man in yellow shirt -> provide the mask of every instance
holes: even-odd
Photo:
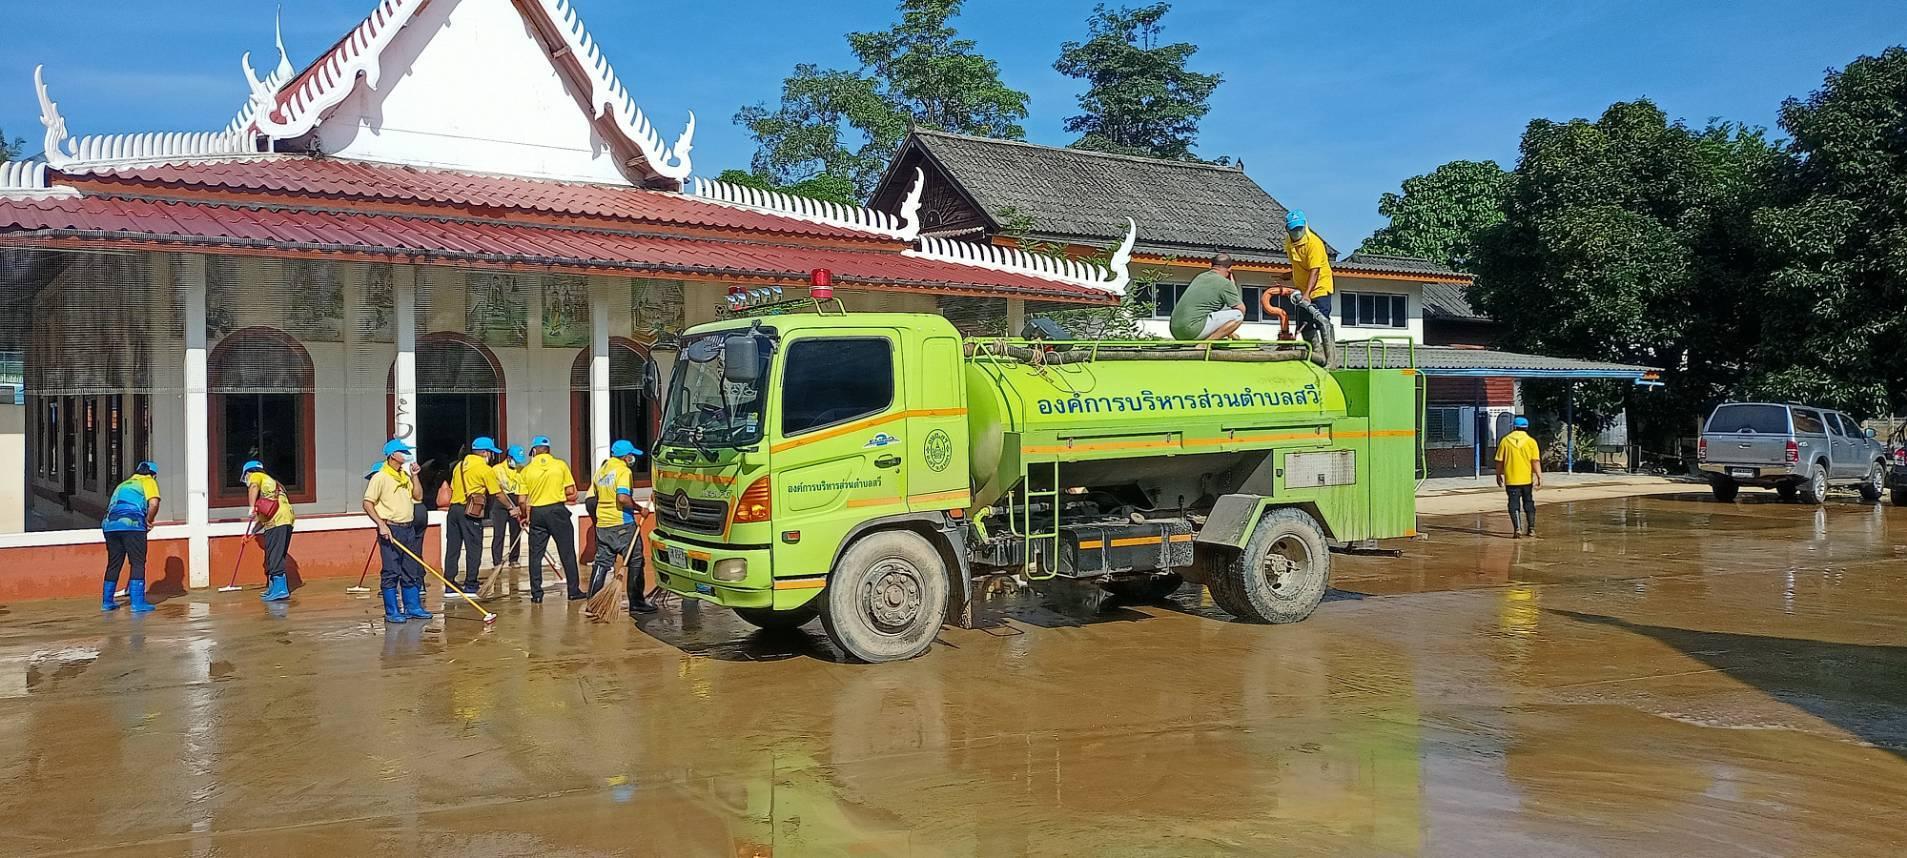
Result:
[[[578,572],[574,525],[568,505],[575,502],[577,493],[573,473],[568,464],[553,456],[549,437],[539,435],[531,439],[529,460],[519,473],[518,486],[522,505],[529,509],[529,565],[533,604],[543,600],[543,575],[545,552],[552,540],[566,580],[569,600],[583,600],[588,596],[581,588]]]
[[[1536,510],[1533,498],[1533,489],[1541,486],[1540,447],[1528,433],[1529,421],[1524,417],[1516,417],[1513,424],[1513,430],[1500,441],[1496,455],[1496,483],[1506,489],[1513,539],[1536,535],[1535,522]]]
[[[422,484],[411,448],[400,440],[392,439],[384,446],[385,459],[370,476],[361,506],[377,527],[382,564],[380,583],[387,623],[402,623],[410,619],[428,620],[433,616],[423,609],[421,595],[423,570],[404,550],[421,556],[427,516],[420,520],[418,510],[422,495]]]
[[[511,514],[517,513],[515,498],[503,492],[492,465],[503,454],[492,438],[485,436],[474,440],[467,455],[453,468],[449,482],[450,496],[446,512],[444,576],[447,583],[456,580],[460,555],[466,566],[464,587],[469,593],[478,589],[484,524],[488,514],[490,498],[500,498]],[[478,496],[482,502],[476,505],[476,515],[470,515],[472,496]]]
[[[515,565],[521,557],[520,543],[524,524],[517,517],[507,512],[501,496],[491,499],[490,508],[490,520],[492,528],[491,547],[491,566],[499,568],[503,567],[506,545],[509,550],[510,565]],[[528,462],[523,446],[513,444],[492,467],[503,496],[520,497],[518,468]]]
[[[1322,240],[1309,229],[1306,214],[1299,210],[1291,210],[1286,217],[1287,236],[1286,254],[1292,266],[1291,277],[1295,287],[1319,312],[1326,324],[1330,323],[1334,302],[1334,285],[1327,248]],[[1300,312],[1296,321],[1299,332],[1316,329],[1316,323],[1305,313]]]
[[[145,599],[148,534],[157,517],[161,499],[157,481],[158,467],[154,461],[143,461],[138,464],[133,475],[121,483],[112,494],[101,527],[107,551],[101,606],[102,611],[117,610],[115,597],[120,571],[123,565],[128,565],[128,606],[133,613],[146,613],[156,608]]]
[[[247,487],[248,507],[253,516],[252,531],[260,540],[263,551],[263,563],[268,582],[267,590],[259,597],[266,602],[282,602],[290,598],[286,575],[286,563],[296,515],[281,483],[267,474],[261,461],[253,460],[242,465],[242,478]],[[271,509],[271,515],[265,515],[261,500]]]
[[[629,613],[653,613],[656,609],[644,598],[643,573],[645,560],[640,549],[631,549],[640,540],[637,505],[633,496],[633,466],[642,453],[630,441],[618,440],[612,445],[611,455],[596,473],[592,483],[592,492],[596,500],[596,552],[588,595],[593,595],[605,586],[617,556],[627,556]]]

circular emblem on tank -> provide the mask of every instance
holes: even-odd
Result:
[[[678,520],[686,522],[690,519],[692,511],[690,500],[686,492],[679,490],[675,494],[673,500],[673,510]]]
[[[946,470],[953,458],[953,447],[951,439],[945,430],[935,429],[926,436],[923,448],[923,458],[925,463],[932,471],[939,472]]]

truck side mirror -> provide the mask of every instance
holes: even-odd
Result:
[[[724,342],[724,381],[735,384],[755,384],[760,378],[760,348],[758,339],[751,335],[734,335],[726,338]]]
[[[1865,431],[1865,436],[1870,439],[1874,439],[1877,438],[1877,431],[1872,428],[1867,428]]]

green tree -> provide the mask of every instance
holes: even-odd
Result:
[[[857,71],[825,70],[811,64],[800,64],[784,82],[780,106],[755,105],[742,108],[734,118],[758,142],[752,172],[782,188],[826,175],[847,180],[858,199],[866,199],[912,125],[983,136],[1019,139],[1025,135],[1019,122],[1027,116],[1028,95],[1003,84],[996,62],[976,52],[975,41],[960,38],[948,22],[960,13],[961,0],[901,0],[901,20],[883,31],[851,33],[846,38],[861,67]]]
[[[1098,4],[1088,20],[1089,40],[1065,42],[1054,68],[1062,74],[1087,81],[1089,88],[1077,98],[1083,114],[1066,119],[1066,131],[1083,135],[1071,146],[1080,149],[1192,161],[1200,122],[1209,110],[1208,100],[1222,81],[1220,75],[1191,72],[1185,65],[1199,48],[1189,43],[1160,44],[1162,21],[1171,5],[1161,2],[1141,7],[1112,10]]]
[[[24,154],[25,142],[23,138],[15,137],[10,139],[6,137],[3,130],[0,130],[0,161],[13,160]]]
[[[1654,366],[1664,371],[1665,389],[1639,398],[1611,385],[1584,385],[1577,395],[1578,422],[1591,428],[1605,424],[1627,403],[1643,437],[1685,435],[1692,419],[1740,382],[1761,323],[1751,222],[1778,164],[1778,153],[1760,130],[1715,122],[1698,131],[1668,119],[1653,103],[1644,100],[1611,105],[1598,120],[1534,121],[1527,127],[1505,199],[1504,221],[1484,231],[1475,244],[1473,298],[1482,310],[1503,324],[1509,349]],[[1560,412],[1562,389],[1533,387],[1538,407]]]
[[[1360,252],[1409,256],[1431,260],[1461,271],[1471,271],[1478,237],[1505,220],[1504,210],[1511,175],[1494,162],[1460,160],[1443,164],[1430,173],[1405,180],[1399,193],[1384,193],[1377,210],[1390,221],[1363,243]]]
[[[1755,235],[1770,269],[1760,300],[1768,311],[1762,320],[1754,370],[1745,387],[1752,395],[1824,403],[1864,415],[1907,410],[1907,51],[1895,46],[1827,75],[1823,86],[1805,99],[1788,99],[1781,108],[1780,125],[1791,137],[1776,201],[1755,215]]]
[[[790,185],[778,186],[769,178],[747,171],[732,169],[721,172],[718,181],[766,191],[774,191],[852,206],[859,204],[854,186],[846,178],[825,172]]]

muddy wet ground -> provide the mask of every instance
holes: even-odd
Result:
[[[0,605],[0,854],[267,855],[1049,856],[1352,855],[1903,855],[1907,837],[1907,510],[1839,501],[1817,510],[1746,493],[1737,505],[1690,494],[1546,506],[1539,541],[1508,541],[1501,514],[1433,517],[1402,558],[1337,557],[1334,594],[1307,623],[1277,628],[1233,624],[1190,587],[1168,604],[1124,605],[1030,594],[999,599],[993,628],[945,631],[928,657],[901,665],[840,665],[816,628],[783,635],[755,632],[723,612],[670,603],[656,620],[589,625],[573,604],[506,602],[493,629],[454,609],[452,618],[386,629],[371,599],[346,596],[343,581],[312,584],[283,612],[261,607],[255,593],[191,595],[140,618],[75,602]]]

